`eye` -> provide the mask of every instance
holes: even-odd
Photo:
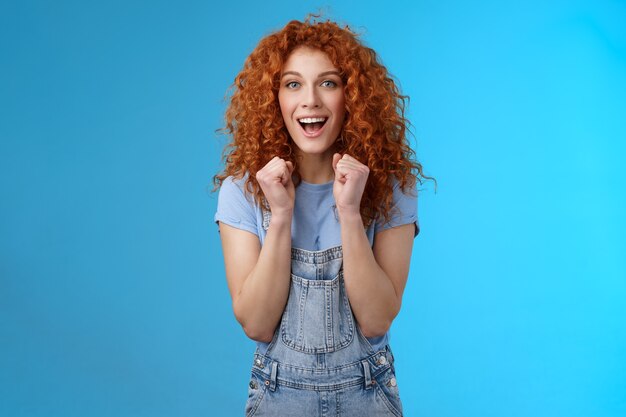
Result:
[[[336,87],[337,85],[337,83],[331,80],[326,80],[321,83],[321,86],[326,87]]]
[[[286,88],[291,89],[297,88],[300,84],[297,82],[295,81],[291,81],[285,84],[285,86]]]

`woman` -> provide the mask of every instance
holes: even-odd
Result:
[[[233,138],[226,151],[226,170],[215,177],[216,186],[221,186],[215,219],[219,225],[228,284],[235,316],[248,337],[257,341],[246,407],[246,416],[315,416],[321,415],[364,416],[402,416],[402,410],[387,331],[399,311],[408,273],[414,235],[418,234],[416,182],[424,178],[421,165],[411,160],[412,153],[405,134],[404,100],[387,71],[379,62],[374,51],[361,44],[353,32],[334,23],[311,20],[290,22],[281,30],[262,39],[235,80],[232,96],[226,114],[226,130]]]

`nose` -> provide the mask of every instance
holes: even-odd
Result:
[[[320,98],[318,92],[315,87],[312,85],[305,89],[305,90],[301,105],[304,108],[320,108],[321,104]]]

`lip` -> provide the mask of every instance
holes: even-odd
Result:
[[[298,127],[304,136],[308,138],[315,138],[321,135],[324,131],[329,122],[330,117],[326,116],[301,116],[297,118],[296,118],[295,122]],[[322,127],[322,128],[317,131],[313,133],[307,133],[299,122],[298,120],[307,117],[312,117],[310,118],[319,117],[325,117],[326,121]]]
[[[305,118],[324,118],[328,119],[330,117],[327,115],[317,114],[314,114],[310,115],[301,115],[294,118],[297,120]]]

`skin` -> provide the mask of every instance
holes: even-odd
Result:
[[[341,132],[345,116],[345,99],[343,89],[343,84],[339,71],[333,64],[324,52],[317,50],[302,47],[294,50],[285,63],[281,78],[281,86],[278,94],[279,104],[285,125],[297,148],[296,153],[299,163],[299,171],[304,181],[311,183],[323,183],[331,181],[334,175],[331,165],[333,154],[333,145]],[[328,118],[320,135],[314,138],[306,137],[297,119],[312,116],[322,116]]]
[[[335,153],[333,146],[341,130],[345,114],[345,101],[341,79],[337,70],[324,52],[307,48],[298,48],[292,52],[285,64],[278,97],[285,125],[298,149],[299,172],[303,180],[312,183],[322,183],[334,180],[333,191],[339,216],[343,253],[345,287],[352,311],[364,336],[375,337],[385,334],[399,311],[408,274],[414,234],[414,225],[410,224],[388,229],[376,234],[373,247],[369,243],[360,214],[360,203],[369,173],[369,168],[350,155]],[[251,233],[220,223],[220,228],[228,285],[233,303],[234,314],[248,337],[256,341],[270,342],[286,305],[289,293],[291,262],[291,228],[295,198],[295,188],[292,180],[293,164],[275,156],[257,173],[256,178],[270,206],[272,214],[264,245],[260,245],[258,237]],[[315,138],[306,138],[296,119],[310,115],[322,115],[328,118],[322,134]]]

